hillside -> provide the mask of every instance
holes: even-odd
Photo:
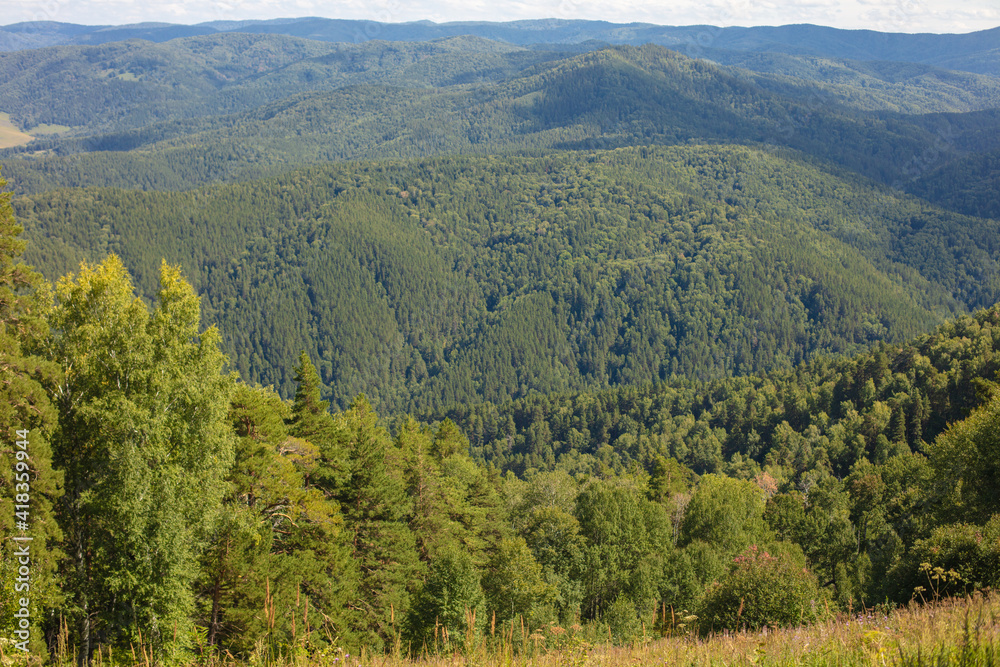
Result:
[[[58,190],[15,200],[31,244],[28,259],[53,278],[114,251],[131,268],[143,293],[152,296],[156,284],[150,270],[164,257],[185,267],[206,301],[206,313],[226,331],[226,350],[242,376],[289,392],[291,363],[302,348],[314,356],[337,405],[344,405],[362,391],[389,412],[555,391],[682,377],[707,379],[791,365],[820,353],[843,353],[916,335],[949,315],[995,302],[1000,294],[996,222],[958,216],[780,154],[744,148],[695,147],[559,153],[537,158],[468,157],[319,167],[278,178],[180,193],[147,193],[108,189]]]
[[[339,45],[294,37],[233,32],[155,42],[137,41],[23,51],[0,55],[0,70],[17,74],[5,100],[41,122],[75,124],[75,131],[6,151],[5,171],[21,193],[36,193],[19,204],[34,246],[30,257],[52,278],[114,250],[125,259],[147,297],[156,289],[149,272],[162,256],[188,267],[213,316],[226,323],[228,352],[242,374],[290,392],[289,370],[299,349],[314,353],[337,406],[363,391],[388,412],[679,377],[706,379],[785,367],[820,354],[854,352],[877,341],[899,341],[965,310],[993,305],[998,295],[992,171],[981,169],[1000,137],[994,79],[924,66],[770,54],[742,60],[760,72],[695,60],[656,45],[611,47],[575,54],[519,47],[475,37]],[[246,297],[279,317],[267,321],[246,311]],[[290,172],[302,164],[387,159]],[[941,207],[901,195],[906,189]]]
[[[179,38],[235,32],[291,36],[335,43],[358,43],[374,39],[405,42],[429,41],[442,38],[470,35],[517,45],[642,44],[653,43],[679,50],[697,58],[714,49],[759,53],[763,52],[871,61],[897,61],[926,64],[948,69],[995,75],[1000,74],[1000,51],[997,47],[997,29],[961,34],[913,34],[839,29],[805,24],[799,25],[720,28],[708,25],[675,27],[636,23],[616,24],[603,21],[548,19],[501,23],[481,22],[454,22],[438,24],[430,21],[391,23],[329,19],[311,17],[260,21],[219,21],[190,26],[171,24],[144,24],[133,26],[87,26],[50,22],[11,24],[0,29],[0,49],[11,50],[66,44],[94,44],[135,39],[163,42]]]
[[[598,660],[725,660],[754,642],[752,661],[794,661],[777,630],[790,627],[815,661],[887,662],[893,640],[905,665],[925,661],[909,653],[914,633],[944,662],[997,657],[984,620],[967,618],[963,642],[954,623],[963,608],[993,613],[1000,579],[1000,96],[995,29],[967,35],[902,35],[801,26],[744,29],[566,21],[439,24],[292,20],[89,27],[41,22],[0,29],[0,161],[0,254],[0,434],[0,527],[0,596],[0,639],[28,632],[20,647],[61,664],[143,659],[142,664],[346,664],[361,655],[392,664],[582,662]],[[31,599],[15,598],[15,574],[25,568],[20,538],[31,539]],[[594,644],[640,644],[628,654]],[[725,649],[702,638],[725,631]],[[657,653],[647,640],[672,635]]]
[[[716,49],[706,52],[705,57],[718,64],[772,76],[753,77],[756,84],[775,92],[796,95],[795,89],[802,86],[803,81],[820,85],[803,96],[816,95],[825,104],[838,104],[861,110],[876,111],[892,111],[907,114],[942,112],[963,112],[997,108],[1000,104],[997,94],[1000,77],[955,71],[918,63],[882,60],[871,61],[769,52],[731,51]]]
[[[175,40],[163,44],[134,40],[91,46],[65,46],[0,54],[0,108],[11,110],[13,120],[29,131],[38,125],[53,124],[73,127],[68,135],[127,130],[166,121],[247,111],[285,97],[312,90],[328,90],[350,85],[379,83],[423,87],[491,80],[554,56],[548,52],[534,52],[483,40],[463,38],[416,44],[369,42],[357,46],[333,44],[284,36],[253,35],[236,33]]]
[[[961,77],[946,86],[903,87],[886,92],[876,105],[921,109],[920,114],[865,110],[864,80],[833,89],[809,80],[723,68],[655,46],[611,48],[577,55],[511,49],[480,40],[454,40],[429,44],[391,45],[371,43],[313,58],[307,58],[215,88],[207,77],[198,85],[206,89],[177,104],[152,104],[157,84],[147,81],[127,82],[146,92],[126,97],[118,122],[110,114],[93,116],[98,123],[138,127],[76,138],[41,140],[6,153],[7,171],[22,192],[62,186],[100,185],[152,189],[186,189],[208,182],[259,178],[303,163],[461,153],[504,153],[696,142],[770,144],[789,147],[903,189],[927,170],[988,148],[1000,124],[994,111],[929,115],[923,111],[956,106],[954,91],[970,81]],[[51,122],[81,123],[90,96],[64,113],[42,93],[36,102]],[[141,48],[197,50],[206,37]],[[962,102],[978,108],[995,97],[995,89],[983,84],[981,102]],[[189,118],[151,122],[170,113]],[[91,123],[77,130],[85,135],[95,130]],[[177,67],[167,78],[184,76]],[[270,38],[259,38],[262,50]]]

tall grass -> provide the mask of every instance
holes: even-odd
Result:
[[[424,647],[418,656],[406,656],[405,648],[397,644],[389,654],[351,654],[335,645],[320,652],[301,650],[277,654],[264,638],[246,662],[227,655],[207,654],[190,662],[192,667],[468,667],[560,667],[717,666],[721,667],[752,666],[830,665],[876,667],[1000,667],[1000,593],[986,593],[964,598],[952,598],[885,611],[865,610],[860,613],[841,614],[828,621],[806,627],[764,630],[759,632],[729,632],[705,636],[681,633],[666,637],[638,636],[630,646],[611,647],[595,628],[549,626],[543,630],[490,624],[485,635],[470,634],[444,645]],[[132,653],[101,651],[94,654],[94,667],[113,667],[120,665],[155,667],[150,653],[137,646]],[[65,667],[75,665],[75,658],[64,644],[52,663]],[[26,664],[7,653],[0,662]]]

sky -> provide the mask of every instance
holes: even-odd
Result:
[[[1000,0],[659,0],[642,2],[635,0],[518,0],[502,3],[489,0],[164,0],[153,2],[147,0],[0,0],[0,24],[5,25],[23,21],[46,20],[93,25],[115,25],[151,21],[189,24],[215,20],[264,19],[312,16],[397,22],[428,20],[439,22],[466,20],[503,21],[544,18],[599,19],[620,23],[642,22],[666,25],[707,24],[721,26],[777,25],[807,23],[850,29],[862,28],[890,32],[966,33],[1000,26]]]

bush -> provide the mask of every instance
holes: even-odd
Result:
[[[756,630],[766,626],[784,626],[811,623],[828,612],[828,600],[826,594],[819,588],[815,576],[788,554],[773,554],[752,546],[733,560],[729,572],[721,581],[713,582],[704,593],[698,614],[700,630],[705,631],[736,630],[743,629]]]
[[[623,645],[635,640],[642,634],[642,625],[634,603],[626,595],[620,595],[612,605],[605,611],[603,619],[608,626],[610,634],[616,644]]]
[[[889,571],[887,595],[898,602],[905,602],[911,599],[926,601],[946,596],[964,595],[973,591],[1000,586],[1000,514],[996,514],[985,526],[965,524],[949,524],[936,527],[929,538],[918,540],[900,561]]]

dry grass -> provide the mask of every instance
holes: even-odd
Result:
[[[15,126],[11,122],[7,113],[0,113],[0,148],[7,148],[25,144],[33,140],[32,136],[21,131]]]
[[[47,124],[42,124],[29,129],[32,135],[37,137],[42,135],[57,134],[67,132],[73,129],[72,127],[63,125]]]
[[[492,642],[489,636],[465,654],[424,656],[420,659],[407,659],[396,656],[347,656],[341,651],[296,660],[296,667],[332,667],[359,666],[396,667],[512,667],[516,666],[547,667],[577,666],[624,667],[655,665],[737,666],[834,665],[854,666],[913,665],[1000,665],[1000,593],[946,600],[922,606],[914,605],[885,613],[842,614],[833,620],[809,627],[698,637],[692,635],[652,639],[626,647],[594,646],[577,633],[555,628],[536,637],[525,653],[518,653],[506,642]]]
[[[556,627],[526,635],[523,645],[513,632],[480,638],[464,637],[464,650],[412,658],[403,657],[398,647],[391,655],[351,655],[337,647],[309,655],[302,649],[295,658],[270,659],[264,640],[247,662],[217,657],[199,659],[192,667],[428,667],[623,667],[688,665],[729,667],[748,666],[833,665],[849,667],[881,667],[894,664],[903,667],[943,667],[947,665],[1000,667],[1000,594],[995,593],[960,599],[950,599],[921,606],[913,605],[885,613],[869,611],[859,614],[843,614],[830,621],[809,627],[772,630],[754,633],[729,633],[707,637],[687,635],[637,641],[633,646],[617,647],[595,644],[584,637],[584,630],[576,626],[568,630]],[[152,655],[140,649],[129,655],[111,655],[104,651],[94,654],[94,667],[122,665],[153,667]],[[67,652],[54,662],[71,667],[75,661]],[[7,665],[27,664],[25,660],[6,655]],[[37,658],[29,663],[42,664]]]

